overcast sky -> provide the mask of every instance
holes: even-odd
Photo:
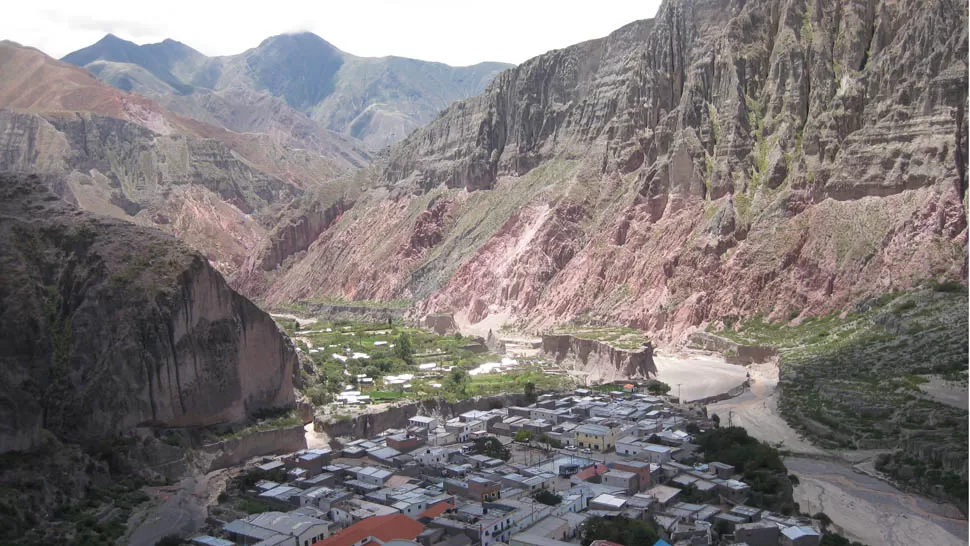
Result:
[[[397,55],[463,66],[487,60],[518,63],[544,52],[604,35],[634,20],[654,17],[661,0],[599,0],[583,2],[518,0],[488,0],[476,2],[457,0],[346,0],[342,2],[278,0],[247,1],[171,0],[140,1],[136,0],[23,0],[9,2],[0,21],[0,37],[37,48],[56,58],[91,44],[109,32],[139,44],[152,43],[168,38],[179,40],[209,56],[235,54],[254,47],[269,36],[290,32],[312,31],[346,52],[361,56]]]

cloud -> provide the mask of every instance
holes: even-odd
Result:
[[[140,38],[164,36],[166,30],[163,26],[144,21],[132,20],[97,18],[83,14],[67,14],[51,10],[42,11],[47,20],[67,26],[70,30],[96,31],[106,34],[123,34],[136,39]]]

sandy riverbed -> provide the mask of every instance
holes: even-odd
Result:
[[[671,386],[670,395],[678,396],[678,389],[683,400],[689,401],[709,397],[729,391],[744,382],[748,371],[745,367],[727,363],[719,356],[696,353],[682,353],[672,354],[658,350],[653,357],[658,371],[657,378]]]
[[[851,464],[873,456],[871,452],[828,452],[811,444],[790,427],[777,412],[777,368],[773,363],[749,366],[753,381],[752,388],[741,396],[708,406],[708,413],[717,413],[724,425],[730,420],[735,425],[745,427],[752,436],[773,444],[782,442],[784,448],[793,454],[784,460],[789,471],[799,477],[800,483],[794,490],[794,498],[804,513],[825,512],[846,537],[874,546],[910,546],[916,544],[929,544],[949,546],[967,545],[968,522],[955,507],[940,504],[920,496],[903,492],[887,483],[853,469]]]

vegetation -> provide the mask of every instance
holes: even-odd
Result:
[[[483,438],[479,438],[474,441],[476,452],[492,458],[508,461],[511,457],[511,451],[502,445],[498,439],[492,436],[488,436]]]
[[[597,326],[578,324],[562,325],[554,330],[552,334],[560,334],[571,335],[577,338],[593,340],[604,343],[621,350],[640,350],[649,340],[638,330],[621,326]]]
[[[513,439],[516,442],[526,443],[532,440],[534,436],[534,432],[527,429],[523,428],[517,431]]]
[[[546,489],[540,489],[533,497],[537,502],[551,506],[556,506],[562,502],[562,497],[559,495]]]
[[[525,399],[526,404],[531,404],[536,402],[537,398],[536,391],[536,387],[535,383],[530,381],[530,382],[525,383],[524,389],[524,393]]]
[[[622,516],[610,519],[594,516],[587,519],[580,527],[580,538],[582,546],[589,546],[594,540],[606,540],[626,546],[653,546],[659,537],[653,526],[646,521],[630,519]]]
[[[670,391],[671,387],[667,384],[661,381],[655,379],[651,379],[647,382],[646,389],[649,394],[656,395],[666,395]]]
[[[696,440],[707,461],[718,461],[734,466],[742,473],[744,482],[751,486],[751,493],[747,503],[753,506],[789,514],[796,512],[792,494],[793,485],[777,450],[769,445],[749,436],[746,430],[740,427],[723,427],[700,434]]]
[[[968,361],[968,308],[966,286],[952,282],[930,282],[923,288],[903,293],[897,292],[858,302],[848,314],[810,318],[794,325],[755,319],[719,333],[740,343],[773,347],[779,351],[781,395],[779,409],[788,422],[826,448],[888,449],[895,452],[882,458],[880,468],[902,485],[967,506],[967,411],[935,401],[922,387],[931,378],[942,378],[966,384]]]

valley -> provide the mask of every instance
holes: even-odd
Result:
[[[106,22],[103,39],[56,59],[29,45],[0,40],[0,543],[118,546],[588,546],[600,539],[613,546],[821,546],[967,544],[970,351],[968,292],[968,7],[953,0],[662,0],[655,14],[636,9],[615,31],[512,64],[488,61],[462,66],[394,56],[362,57],[343,50],[299,24],[272,25],[243,52],[209,56],[176,39],[122,40]],[[362,15],[348,27],[392,41],[394,33]],[[217,32],[245,32],[226,18]]]

